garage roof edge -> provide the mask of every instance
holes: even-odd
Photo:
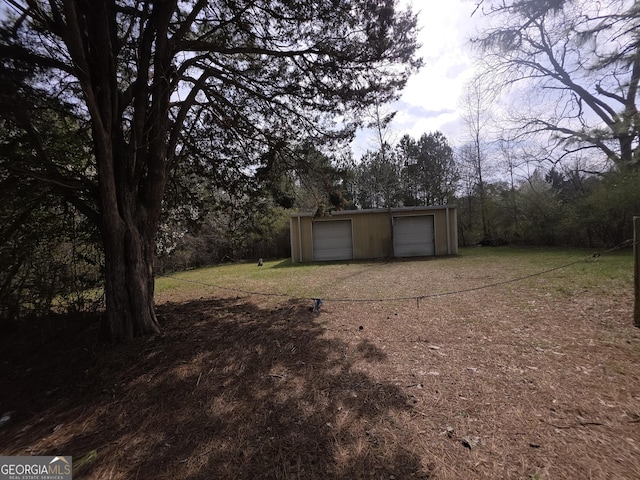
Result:
[[[434,205],[430,206],[400,207],[392,208],[390,213],[395,213],[415,211],[424,211],[441,210],[451,208],[457,208],[457,205]],[[382,207],[377,209],[348,210],[334,211],[330,213],[331,214],[318,218],[323,218],[349,215],[347,216],[371,213],[385,213],[390,210]],[[312,212],[292,212],[289,217],[313,217],[316,215]]]

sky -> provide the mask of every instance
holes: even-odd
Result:
[[[407,134],[417,139],[423,134],[439,130],[448,138],[451,144],[458,145],[462,143],[466,134],[464,126],[460,118],[460,97],[465,83],[473,76],[474,71],[472,54],[469,50],[468,39],[473,36],[481,20],[479,12],[472,16],[477,3],[473,0],[434,0],[427,2],[423,0],[413,0],[413,10],[418,13],[420,31],[418,39],[421,46],[419,53],[424,62],[422,69],[411,77],[402,93],[399,101],[389,107],[397,112],[389,128],[389,135],[392,142]],[[373,133],[365,130],[358,132],[352,146],[352,152],[357,160],[369,149],[376,149]]]

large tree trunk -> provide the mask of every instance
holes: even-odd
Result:
[[[156,238],[169,161],[168,156],[170,77],[172,55],[168,37],[168,26],[176,6],[176,0],[161,2],[155,5],[144,25],[137,54],[137,76],[129,89],[119,90],[121,75],[118,65],[120,44],[114,2],[64,1],[65,17],[67,21],[66,42],[77,69],[90,116],[96,160],[102,235],[105,253],[105,285],[106,311],[102,329],[107,338],[114,342],[126,341],[135,337],[160,332],[154,308],[154,278],[153,269]]]
[[[149,234],[143,231],[133,222],[124,219],[121,228],[114,231],[105,229],[103,234],[105,249],[105,283],[106,311],[102,327],[107,339],[113,342],[127,341],[137,336],[156,333],[160,331],[154,308],[153,244],[147,240]]]
[[[120,131],[108,136],[96,131],[97,150],[106,154],[97,155],[102,179],[100,189],[103,225],[102,233],[105,250],[105,284],[106,312],[103,325],[103,331],[108,339],[114,342],[126,341],[138,336],[156,333],[160,331],[154,308],[154,265],[156,236],[160,219],[162,200],[166,183],[166,155],[163,141],[157,145],[151,144],[149,148],[153,153],[146,153],[146,172],[136,175],[131,165],[135,163]],[[158,121],[160,130],[166,125]],[[114,142],[113,138],[121,139]]]
[[[102,215],[102,234],[105,252],[105,284],[106,312],[103,325],[103,331],[108,339],[114,342],[126,341],[138,336],[156,333],[160,331],[154,308],[154,267],[156,236],[160,219],[162,200],[166,183],[166,163],[162,152],[146,163],[146,173],[139,177],[126,174],[132,161],[126,150],[123,142],[111,143],[109,136],[102,136],[102,142],[96,142],[107,152],[112,152],[112,162],[108,161],[109,155],[98,155],[98,164],[103,167],[101,174],[104,179],[100,184]]]

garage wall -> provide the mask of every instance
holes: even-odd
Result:
[[[358,215],[352,215],[353,222],[354,248],[354,258],[358,259],[371,258],[382,258],[390,256],[390,252],[392,251],[390,221],[388,212],[372,212],[368,214]]]
[[[290,219],[290,230],[292,249],[292,262],[295,263],[308,262],[313,261],[312,240],[312,215],[303,216],[299,215],[298,216],[292,215]]]

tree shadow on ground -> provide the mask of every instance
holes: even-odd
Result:
[[[248,299],[212,299],[158,307],[164,334],[123,346],[94,348],[96,327],[79,321],[33,345],[29,352],[19,353],[31,344],[16,341],[2,353],[1,371],[11,394],[1,401],[0,410],[13,410],[14,421],[0,430],[0,453],[7,455],[73,455],[75,478],[203,479],[426,478],[430,476],[411,449],[412,434],[401,427],[398,418],[409,410],[408,399],[398,386],[371,377],[356,368],[358,362],[386,362],[386,355],[368,342],[353,346],[325,335],[322,317],[308,311],[308,305],[291,302],[275,309],[257,306]]]

